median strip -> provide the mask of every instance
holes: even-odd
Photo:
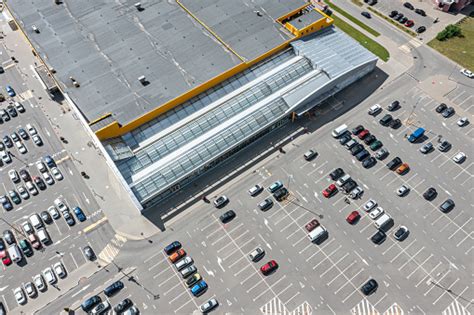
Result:
[[[343,16],[369,33],[376,37],[380,36],[380,33],[375,30],[367,25],[366,24],[350,14],[334,4],[329,0],[324,1],[327,3],[329,7]]]

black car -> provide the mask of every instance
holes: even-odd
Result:
[[[82,310],[87,313],[88,312],[92,310],[96,305],[102,302],[102,299],[98,296],[96,295],[84,301],[81,305]]]
[[[22,181],[28,182],[26,181],[31,181],[31,177],[28,171],[24,169],[21,169],[19,172],[20,177],[24,180]]]
[[[8,135],[5,135],[3,138],[3,143],[4,143],[6,147],[10,148],[13,147],[13,143],[11,139]]]
[[[34,183],[35,183],[40,190],[44,190],[46,189],[46,185],[42,179],[39,177],[37,176],[33,178]]]
[[[12,210],[13,208],[13,206],[8,196],[4,195],[1,195],[0,198],[0,202],[5,210],[8,211]]]
[[[424,10],[420,9],[419,10],[418,8],[414,10],[415,12],[416,13],[423,16],[426,16],[426,14]]]
[[[8,245],[11,245],[15,243],[15,238],[13,234],[10,230],[5,230],[3,233],[3,238]]]
[[[278,201],[281,201],[285,199],[289,194],[288,190],[284,187],[281,187],[281,188],[274,192],[273,194],[274,198]]]
[[[361,15],[365,17],[370,19],[371,17],[370,13],[366,11],[362,11],[364,12],[361,12]]]
[[[406,2],[402,5],[405,7],[411,10],[414,10],[414,7],[411,3],[407,2]]]
[[[174,253],[176,251],[182,247],[181,243],[179,241],[175,241],[171,243],[164,248],[164,252],[168,255],[170,255]]]
[[[96,257],[96,256],[93,250],[90,246],[86,246],[83,248],[83,252],[85,256],[86,256],[88,260],[93,261]]]
[[[398,20],[399,23],[403,24],[408,21],[408,18],[405,16]]]
[[[18,115],[18,114],[16,110],[13,106],[8,106],[6,109],[10,116],[13,117],[17,117]]]
[[[433,200],[437,195],[438,194],[435,188],[431,187],[423,194],[423,196],[424,198],[429,201]]]
[[[363,149],[365,150],[363,150],[356,155],[356,159],[359,161],[362,161],[371,155],[370,154],[367,150]]]
[[[402,160],[398,157],[396,157],[393,159],[388,163],[387,162],[387,167],[391,170],[395,170],[401,163],[402,165]]]
[[[391,128],[395,129],[399,128],[402,124],[401,125],[401,120],[397,118],[397,119],[392,120],[389,125],[390,125]]]
[[[374,5],[379,1],[375,0],[368,0],[367,3],[367,4],[372,6],[373,5]]]
[[[376,164],[376,159],[374,157],[370,157],[366,159],[362,162],[362,166],[367,169],[370,168]]]
[[[444,103],[442,103],[436,107],[435,111],[438,113],[442,113],[447,107],[448,106]]]
[[[398,11],[394,10],[395,11],[391,11],[391,14],[390,12],[389,17],[394,18],[398,13]]]
[[[377,140],[377,138],[373,135],[372,134],[368,136],[364,139],[364,143],[368,145],[369,145]]]
[[[426,27],[422,26],[421,26],[416,29],[417,34],[418,32],[419,34],[424,32],[425,30],[426,32]]]
[[[236,214],[233,210],[229,210],[220,216],[220,220],[222,223],[226,223],[231,221],[234,217],[235,219]]]
[[[2,251],[6,249],[4,241],[0,238],[0,251]]]
[[[447,152],[451,147],[452,145],[447,141],[446,140],[442,141],[438,146],[438,149],[442,152]]]
[[[376,291],[378,287],[378,283],[374,279],[370,279],[362,286],[361,290],[364,295],[369,295]]]
[[[399,13],[393,18],[398,21],[399,20],[405,16],[401,13]]]
[[[357,135],[362,131],[365,129],[363,125],[360,125],[356,126],[356,127],[352,129],[352,133],[353,135]]]
[[[388,114],[386,114],[386,115],[382,117],[379,121],[380,124],[384,126],[388,126],[389,124],[393,119],[392,115]]]
[[[131,300],[128,298],[126,298],[123,300],[118,304],[114,307],[114,311],[119,314],[123,312],[129,307],[133,304]]]
[[[449,107],[442,112],[442,116],[445,118],[449,118],[451,116],[455,113],[455,111],[453,107]]]
[[[371,241],[375,244],[380,244],[386,239],[386,235],[384,231],[379,230],[371,237]]]
[[[28,140],[29,138],[29,136],[27,132],[23,128],[19,128],[18,131],[18,133],[23,140]]]
[[[342,187],[344,193],[347,194],[349,193],[358,186],[356,182],[353,180],[351,179],[345,183]]]
[[[51,224],[53,221],[53,220],[50,215],[47,211],[42,211],[40,214],[41,217],[43,221],[47,224]]]
[[[258,206],[261,211],[265,211],[269,209],[273,206],[273,202],[272,199],[268,198],[266,199],[260,203],[259,204]]]
[[[388,111],[393,111],[397,110],[400,106],[400,102],[397,100],[394,101],[387,107]]]
[[[123,282],[119,280],[113,283],[104,289],[104,293],[107,297],[111,297],[112,296],[123,288],[124,286]]]
[[[336,180],[340,178],[343,174],[344,176],[344,172],[342,168],[338,168],[334,170],[334,171],[329,174],[329,176],[332,180]]]
[[[352,156],[353,156],[357,155],[360,151],[364,150],[364,146],[362,144],[358,144],[352,148],[351,148],[350,152],[351,151]]]
[[[440,205],[439,209],[444,213],[446,213],[450,211],[454,208],[455,204],[453,200],[449,199],[448,199]]]
[[[346,144],[348,142],[352,139],[350,135],[346,135],[342,136],[339,140],[339,143],[342,145]]]

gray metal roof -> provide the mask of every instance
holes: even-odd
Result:
[[[57,70],[56,77],[64,83],[64,87],[75,101],[87,120],[92,121],[109,112],[122,124],[128,122],[221,73],[242,61],[229,51],[173,1],[141,1],[144,10],[140,12],[134,7],[135,0],[131,1],[96,0],[66,1],[57,6],[52,0],[11,0],[8,4],[34,44],[49,65]],[[260,0],[257,5],[244,0],[212,0],[198,1],[184,0],[183,4],[237,52],[243,58],[250,60],[272,48],[287,39],[278,29],[274,19],[304,4],[304,0]],[[136,78],[144,75],[150,83],[147,87],[141,85]],[[71,76],[81,84],[80,88],[72,88]],[[36,25],[40,30],[39,34],[32,32],[32,25]],[[261,17],[257,15],[257,11],[262,13]]]

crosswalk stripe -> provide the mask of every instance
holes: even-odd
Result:
[[[294,309],[294,310],[290,312],[279,298],[275,297],[260,308],[262,314],[267,315],[312,315],[312,309],[309,303],[305,301]]]
[[[351,309],[351,314],[356,315],[380,315],[380,314],[375,308],[367,299],[363,299],[355,306]]]
[[[404,315],[404,312],[402,308],[396,303],[395,302],[392,306],[383,313],[383,315]]]
[[[124,245],[127,239],[117,234],[111,240],[98,255],[99,259],[107,263],[109,263],[117,256],[120,251],[121,247]]]
[[[442,315],[470,315],[471,313],[460,303],[456,300],[454,300],[442,313]]]

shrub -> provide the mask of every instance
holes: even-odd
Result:
[[[462,37],[462,34],[461,29],[459,26],[450,24],[451,25],[446,26],[446,28],[442,31],[437,34],[436,39],[440,40],[438,41],[443,41],[450,38],[455,37]]]

